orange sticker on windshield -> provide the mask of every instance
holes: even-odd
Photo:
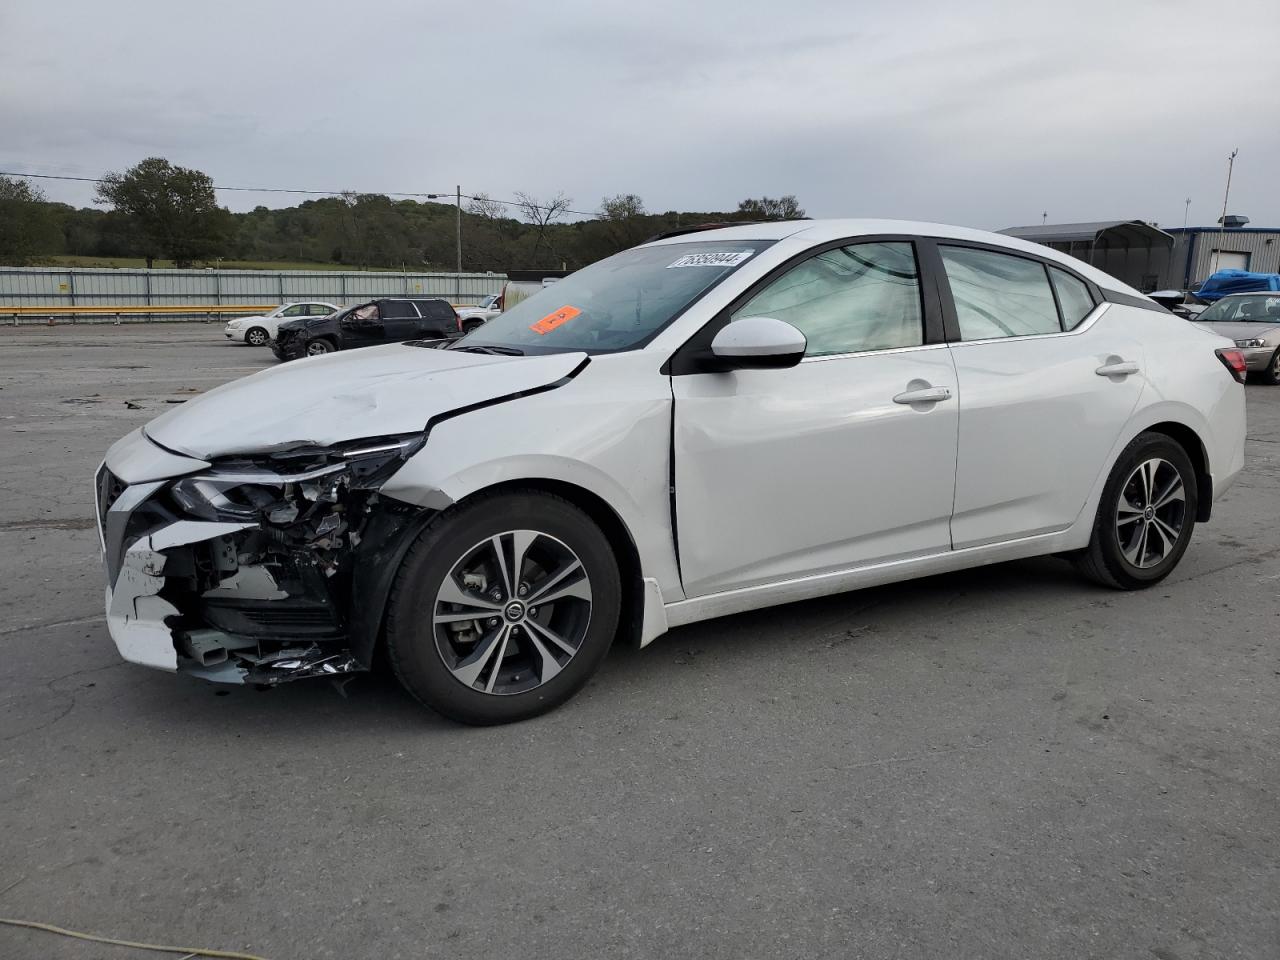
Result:
[[[540,335],[544,335],[581,314],[581,309],[566,305],[554,312],[547,315],[529,328]]]

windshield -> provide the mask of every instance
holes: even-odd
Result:
[[[596,353],[635,349],[647,342],[700,297],[773,241],[705,241],[633,248],[580,270],[526,298],[457,343],[456,348],[492,346],[514,348],[526,353],[581,351]]]
[[[1242,296],[1223,298],[1207,308],[1196,318],[1198,322],[1263,322],[1273,324],[1280,324],[1280,295]]]

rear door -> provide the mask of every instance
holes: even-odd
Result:
[[[406,300],[387,300],[380,303],[380,314],[383,326],[383,337],[386,342],[396,342],[413,339],[419,336],[420,316],[413,302]]]
[[[452,306],[445,299],[433,298],[415,301],[422,316],[422,320],[419,335],[427,339],[438,339],[458,336],[457,316]]]
[[[936,250],[945,319],[959,387],[959,433],[952,538],[955,549],[1058,531],[1074,523],[1138,401],[1144,386],[1142,345],[1118,323],[1108,323],[1107,307],[1093,285],[1069,271],[1024,254],[939,239]]]

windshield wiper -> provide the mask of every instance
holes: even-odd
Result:
[[[465,346],[450,348],[463,352],[472,352],[486,354],[508,356],[524,356],[524,351],[517,348],[504,346],[482,345],[469,345]]]

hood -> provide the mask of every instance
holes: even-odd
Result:
[[[220,386],[159,417],[144,428],[145,435],[171,451],[205,460],[232,454],[259,453],[300,444],[328,445],[366,437],[412,432],[423,429],[431,418],[460,408],[552,384],[575,371],[587,356],[581,352],[521,357],[505,357],[396,344],[337,353],[290,362]]]
[[[262,321],[269,319],[266,315],[249,315],[247,316],[239,316],[232,318],[230,322],[235,323],[239,322]]]
[[[1249,322],[1196,322],[1195,325],[1207,331],[1232,340],[1238,340],[1267,337],[1273,338],[1280,334],[1280,324],[1272,323],[1267,321]]]

